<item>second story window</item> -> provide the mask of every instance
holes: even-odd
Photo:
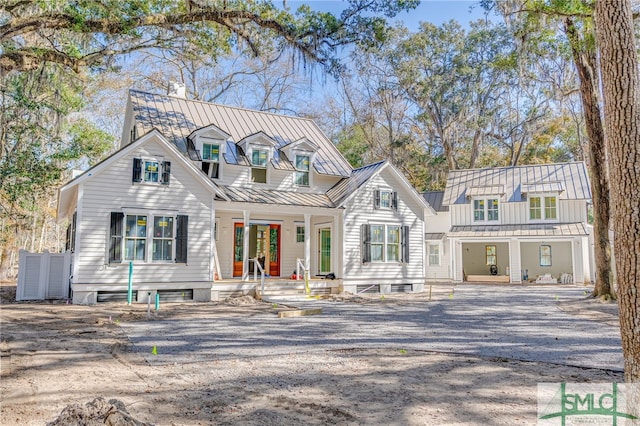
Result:
[[[296,155],[295,162],[295,166],[296,170],[295,175],[295,185],[308,187],[310,184],[309,179],[310,161],[310,157],[307,155]]]
[[[133,162],[132,181],[135,183],[145,183],[169,185],[170,184],[171,162],[154,159],[133,158]]]
[[[388,190],[375,190],[374,193],[374,209],[390,209],[397,210],[398,202],[397,192]]]
[[[477,222],[480,221],[499,221],[499,200],[496,198],[492,198],[488,199],[473,199],[473,220]]]
[[[557,220],[557,197],[553,196],[529,196],[529,219],[534,221],[537,220]]]
[[[252,166],[251,171],[251,178],[252,182],[261,183],[267,183],[267,167],[268,153],[267,149],[252,149],[251,162]]]
[[[220,144],[203,143],[202,158],[202,168],[205,173],[212,178],[216,179],[220,178]]]

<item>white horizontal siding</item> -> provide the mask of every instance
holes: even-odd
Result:
[[[77,267],[73,282],[80,284],[126,285],[128,280],[128,262],[116,265],[108,263],[110,213],[114,211],[131,211],[159,215],[166,211],[170,215],[183,214],[189,217],[188,264],[164,263],[134,263],[134,276],[135,283],[156,282],[193,282],[208,281],[211,261],[211,220],[212,194],[182,166],[178,158],[173,158],[170,151],[166,150],[161,143],[149,141],[134,153],[111,164],[109,168],[87,180],[83,185],[80,209],[82,219],[78,226],[77,254],[76,259]],[[160,158],[172,162],[170,186],[156,185],[132,184],[132,161],[133,157]]]
[[[411,197],[407,188],[384,171],[373,178],[365,185],[359,189],[346,205],[344,225],[344,270],[343,275],[345,282],[358,283],[424,283],[424,233],[423,208]],[[361,248],[361,224],[384,224],[405,225],[410,227],[410,263],[376,262],[363,264]],[[373,198],[375,189],[390,189],[398,192],[398,211],[389,209],[374,209]]]

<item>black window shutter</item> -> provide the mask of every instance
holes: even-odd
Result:
[[[371,231],[370,229],[370,225],[366,224],[361,224],[362,248],[362,263],[371,263],[371,242],[370,235]]]
[[[392,195],[391,203],[392,205],[392,209],[397,210],[398,206],[398,202],[397,192],[395,191],[393,191],[391,195]]]
[[[409,249],[410,227],[408,226],[403,226],[402,229],[402,250],[403,262],[405,263],[409,263],[409,255],[410,251]]]
[[[110,220],[110,236],[109,259],[109,263],[118,263],[122,262],[122,248],[123,228],[123,224],[124,214],[120,212],[112,212]]]
[[[142,182],[142,159],[138,158],[134,158],[133,161],[132,181],[135,182]]]
[[[70,226],[70,245],[69,250],[73,252],[75,252],[76,244],[76,238],[77,216],[77,212],[74,212]]]
[[[162,177],[161,184],[165,185],[169,185],[170,183],[171,163],[172,162],[167,161],[163,161],[162,166]]]
[[[187,263],[188,243],[188,216],[184,215],[178,215],[177,218],[176,246],[176,257],[175,259],[176,263]]]
[[[380,190],[375,190],[374,193],[374,207],[375,209],[379,209],[380,207],[380,198],[381,198],[380,194]]]

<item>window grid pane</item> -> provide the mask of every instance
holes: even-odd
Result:
[[[492,221],[497,221],[498,219],[499,210],[498,205],[498,200],[496,199],[489,199],[488,202],[488,210],[487,212],[488,220]]]
[[[262,167],[266,167],[267,159],[267,151],[265,150],[257,149],[252,151],[252,164],[255,166]]]
[[[541,207],[541,202],[540,197],[532,197],[529,199],[530,215],[530,219],[534,220],[541,219],[542,210]]]
[[[554,197],[545,197],[545,219],[555,219],[557,218],[556,209],[556,198]]]
[[[159,163],[155,161],[144,161],[144,182],[153,182],[157,183],[159,178]]]
[[[126,228],[125,231],[125,260],[145,260],[147,217],[142,215],[127,215],[125,223]]]
[[[497,259],[496,246],[494,245],[487,245],[486,247],[485,245],[486,259],[486,265],[496,265],[497,263]]]
[[[552,266],[551,247],[550,245],[541,245],[540,248],[540,266]]]
[[[483,200],[474,200],[474,221],[484,221],[484,217],[485,201]]]
[[[387,261],[400,261],[400,251],[399,247],[400,239],[400,226],[387,226]]]
[[[296,242],[299,243],[303,243],[305,240],[305,230],[304,226],[297,226],[296,229]]]
[[[391,208],[391,192],[389,191],[380,191],[380,207],[383,208]]]
[[[440,246],[436,244],[431,244],[428,246],[429,254],[429,265],[432,266],[439,266],[440,262]]]
[[[203,154],[202,156],[203,160],[213,161],[214,162],[218,162],[219,160],[219,154],[220,150],[218,144],[205,144],[207,143],[203,144]]]
[[[158,216],[154,218],[154,234],[152,249],[152,260],[157,261],[170,261],[173,257],[173,221],[174,221],[173,217],[167,216]]]

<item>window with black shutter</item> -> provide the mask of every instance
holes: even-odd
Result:
[[[132,181],[136,183],[142,182],[142,159],[138,158],[134,158],[133,161]]]
[[[371,263],[371,240],[370,236],[371,232],[370,229],[370,225],[366,224],[361,225],[362,249],[362,263]]]
[[[120,212],[112,212],[110,219],[110,236],[109,259],[109,263],[122,263],[122,251],[123,229],[124,214]]]
[[[394,190],[391,194],[391,207],[393,210],[397,210],[398,208],[398,201],[397,192],[395,191]]]
[[[161,184],[165,185],[169,185],[170,183],[171,166],[171,162],[167,161],[163,161],[162,164],[162,173]]]
[[[184,215],[178,215],[177,218],[176,243],[176,257],[175,259],[176,263],[187,263],[188,245],[188,216]]]

